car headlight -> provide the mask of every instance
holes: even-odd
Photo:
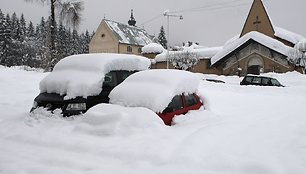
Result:
[[[86,110],[86,103],[69,103],[67,106],[66,110]]]

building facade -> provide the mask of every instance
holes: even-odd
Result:
[[[141,55],[141,49],[143,46],[153,42],[154,37],[150,35],[143,29],[136,26],[136,22],[133,16],[133,12],[131,12],[131,17],[127,24],[125,24],[105,19],[102,20],[95,33],[89,45],[89,53],[115,53],[132,54]]]

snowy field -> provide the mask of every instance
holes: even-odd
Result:
[[[276,77],[286,88],[271,87],[239,86],[240,78],[209,75],[201,75],[202,78],[215,78],[225,81],[225,84],[220,84],[202,81],[199,87],[199,92],[205,103],[205,110],[193,111],[184,116],[176,117],[174,126],[170,127],[162,125],[152,112],[142,108],[133,109],[107,105],[103,105],[95,111],[105,110],[100,119],[97,112],[94,117],[90,119],[83,116],[66,119],[56,115],[38,113],[30,117],[28,113],[34,98],[39,92],[39,82],[47,74],[39,72],[20,70],[20,68],[5,68],[0,66],[0,174],[130,174],[159,174],[163,173],[188,174],[289,174],[301,174],[306,173],[306,116],[305,112],[306,100],[306,76],[295,72],[283,74],[266,74],[264,75]],[[142,119],[132,119],[131,114],[138,118],[143,117],[153,122],[151,124],[136,121]],[[117,110],[119,115],[111,114],[112,110]]]

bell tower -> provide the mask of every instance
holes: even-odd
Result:
[[[266,10],[262,1],[263,0],[253,0],[253,3],[250,10],[247,18],[240,36],[241,37],[247,33],[252,31],[256,31],[264,34],[273,38],[274,38],[274,29],[271,21]]]
[[[130,26],[135,26],[136,22],[135,18],[133,16],[133,9],[131,9],[131,13],[130,20],[129,19],[128,23]]]

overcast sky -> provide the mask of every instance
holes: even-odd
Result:
[[[183,15],[183,20],[173,17],[170,18],[170,43],[180,44],[185,41],[189,41],[198,42],[202,45],[209,46],[222,46],[228,40],[236,35],[240,34],[253,0],[161,0],[84,0],[85,8],[83,12],[83,20],[79,30],[84,32],[87,28],[90,32],[96,29],[104,16],[108,19],[124,23],[128,22],[130,15],[130,10],[134,8],[134,16],[137,22],[137,26],[143,27],[151,34],[158,35],[161,26],[163,25],[167,32],[167,20],[162,14],[165,10],[174,11],[178,11],[177,15]],[[265,6],[274,25],[299,34],[306,37],[306,0],[264,0]],[[49,14],[49,6],[36,3],[27,3],[23,0],[0,0],[0,7],[3,13],[11,13],[16,12],[19,17],[23,11],[26,21],[31,21],[37,24],[40,20],[42,16],[47,17]]]

